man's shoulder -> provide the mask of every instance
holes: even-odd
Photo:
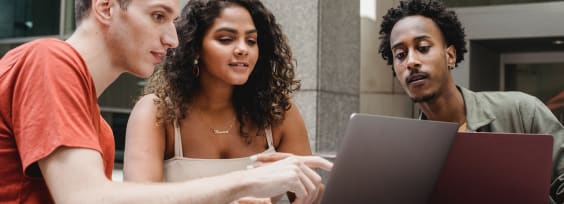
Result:
[[[11,50],[7,53],[7,55],[14,52],[22,52],[41,51],[50,50],[55,49],[68,48],[68,44],[65,42],[61,40],[54,38],[41,38],[43,39],[39,39],[28,42],[17,47]]]
[[[538,98],[529,94],[523,92],[517,91],[486,91],[482,92],[475,92],[476,96],[483,102],[487,102],[490,106],[499,111],[504,110],[517,110],[515,109],[524,110],[532,110],[540,106],[545,105]]]
[[[39,58],[43,58],[48,61],[53,60],[53,56],[72,56],[77,54],[71,46],[67,43],[58,39],[52,38],[45,38],[41,39],[38,39],[21,45],[7,52],[1,61],[14,63],[17,61],[25,60],[23,61],[33,60]]]
[[[482,92],[475,92],[476,95],[493,99],[498,99],[496,100],[503,99],[513,100],[524,101],[534,101],[538,100],[537,98],[533,96],[523,92],[517,91],[484,91]]]

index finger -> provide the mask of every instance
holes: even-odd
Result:
[[[299,159],[306,165],[311,168],[319,168],[323,169],[327,171],[331,171],[332,167],[333,167],[333,163],[325,159],[318,156],[298,156]]]

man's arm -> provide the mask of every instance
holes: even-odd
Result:
[[[281,156],[279,161],[246,171],[239,171],[219,176],[193,180],[180,183],[119,183],[108,180],[103,173],[103,163],[100,154],[94,150],[64,147],[60,147],[47,157],[39,161],[40,168],[55,203],[227,203],[244,196],[269,197],[281,194],[287,191],[295,192],[300,197],[308,196],[308,185],[316,181],[310,174],[311,168],[321,167],[328,170],[332,167],[331,163],[318,157]]]
[[[539,100],[535,98],[533,103],[532,114],[525,114],[524,117],[532,117],[530,128],[530,133],[549,134],[553,136],[553,177],[554,179],[551,184],[550,191],[551,200],[557,203],[564,203],[564,191],[562,190],[564,187],[564,127],[547,107]],[[524,113],[532,113],[523,108],[520,110]]]
[[[108,180],[104,175],[102,158],[98,152],[93,150],[61,147],[46,158],[39,161],[39,165],[55,203],[174,203],[184,202],[197,203],[226,203],[237,197],[236,192],[240,191],[244,191],[245,184],[241,183],[237,185],[230,184],[225,182],[239,182],[233,179],[227,180],[222,180],[218,177],[211,178],[202,183],[199,179],[189,183],[178,183],[166,185],[152,184],[151,185],[128,183],[119,183]]]

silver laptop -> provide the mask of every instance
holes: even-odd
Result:
[[[355,113],[351,115],[347,128],[332,171],[328,180],[327,187],[322,199],[322,203],[327,204],[337,203],[341,204],[368,203],[407,203],[412,204],[428,202],[442,168],[455,137],[458,125],[454,123],[438,122]]]

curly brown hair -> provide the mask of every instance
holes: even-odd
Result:
[[[180,45],[174,49],[169,49],[164,64],[156,69],[155,73],[151,76],[145,89],[145,94],[155,94],[158,98],[154,101],[158,108],[158,114],[157,121],[162,124],[184,119],[188,113],[188,108],[194,96],[200,88],[199,79],[195,73],[194,61],[198,56],[202,48],[202,42],[205,34],[224,8],[236,5],[244,8],[250,13],[258,33],[258,45],[260,53],[256,66],[250,75],[248,81],[244,84],[235,86],[231,101],[236,112],[236,117],[240,124],[240,132],[243,137],[249,138],[247,133],[243,130],[245,118],[249,120],[262,129],[276,124],[284,119],[284,114],[290,107],[290,94],[299,88],[300,82],[294,79],[295,75],[295,66],[292,62],[292,53],[286,38],[272,13],[258,0],[191,0],[183,9],[176,25]]]

